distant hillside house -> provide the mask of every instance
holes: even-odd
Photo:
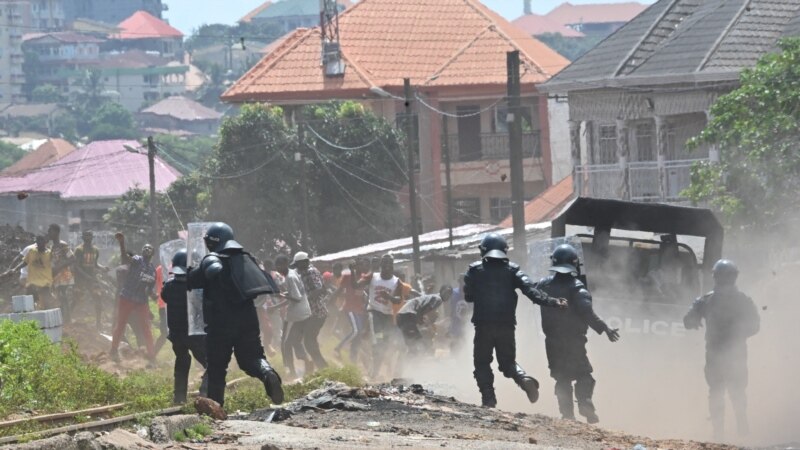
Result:
[[[690,151],[684,146],[688,139],[698,135],[708,122],[710,108],[717,98],[738,87],[741,70],[754,66],[759,58],[776,49],[776,43],[782,37],[800,35],[800,0],[659,0],[608,38],[545,83],[541,89],[549,94],[552,103],[568,105],[568,113],[550,122],[552,146],[562,149],[555,141],[569,140],[570,151],[553,157],[562,172],[573,173],[576,193],[581,196],[639,201],[682,202],[681,192],[690,184],[691,167],[698,161],[716,161],[719,157],[718,149],[705,147]]]
[[[162,17],[162,12],[167,9],[166,5],[160,0],[62,0],[66,21],[71,22],[77,19],[87,19],[112,24],[116,24],[138,11],[145,11],[151,15],[160,18]]]
[[[50,223],[59,223],[65,230],[69,224],[78,224],[85,229],[101,230],[105,228],[102,217],[125,192],[136,186],[147,188],[149,181],[148,158],[144,155],[126,151],[126,146],[136,148],[141,147],[137,141],[97,141],[72,152],[55,162],[17,176],[0,175],[0,208],[3,212],[3,221],[13,225],[19,225],[32,232],[43,232]],[[157,157],[155,168],[156,187],[158,191],[163,191],[180,176],[179,172]],[[28,193],[27,199],[20,201],[16,195],[20,192]]]
[[[544,16],[532,13],[521,16],[511,23],[526,33],[533,36],[551,33],[556,33],[568,38],[576,38],[585,37],[585,34],[567,26],[553,21]]]
[[[162,20],[145,11],[138,11],[117,25],[120,31],[116,34],[110,36],[117,50],[139,50],[151,52],[156,52],[165,57],[183,60],[183,33]]]
[[[35,53],[40,63],[36,65],[37,69],[35,75],[38,82],[56,85],[66,90],[68,86],[66,79],[62,76],[63,72],[79,70],[87,65],[100,59],[101,46],[105,40],[89,34],[84,34],[72,31],[63,32],[35,33],[23,35],[23,51]]]
[[[138,111],[145,106],[171,96],[184,94],[186,90],[186,77],[189,67],[183,64],[161,56],[139,50],[134,50],[121,53],[114,53],[106,55],[92,66],[100,70],[105,94],[117,101],[132,113]],[[71,91],[82,89],[75,84],[80,73],[68,73]]]
[[[160,101],[153,105],[142,110],[138,115],[139,120],[147,130],[156,133],[160,132],[174,134],[173,132],[180,134],[209,135],[216,134],[223,114],[183,96],[172,96]]]
[[[566,1],[543,16],[550,21],[570,28],[587,36],[595,36],[604,37],[609,35],[631,20],[647,8],[647,6],[637,2],[594,4],[574,5]]]
[[[285,34],[297,28],[308,28],[319,25],[320,17],[320,0],[281,0],[279,1],[268,1],[262,4],[250,12],[239,20],[240,23],[276,24],[280,26]],[[340,12],[352,5],[350,1],[346,0],[337,2],[339,3]]]
[[[54,119],[59,115],[66,113],[66,110],[57,104],[47,103],[25,103],[8,105],[0,109],[0,129],[4,129],[7,132],[15,131],[14,127],[23,126],[21,130],[17,129],[16,131],[29,130],[33,130],[50,135]]]

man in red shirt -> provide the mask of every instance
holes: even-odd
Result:
[[[342,295],[344,299],[342,311],[346,316],[351,328],[350,333],[345,336],[335,348],[335,352],[338,359],[342,359],[341,351],[349,342],[350,346],[349,359],[355,365],[366,323],[366,310],[367,300],[364,288],[357,286],[357,282],[366,274],[370,273],[370,263],[366,258],[362,258],[351,263],[348,271],[343,272],[340,283],[334,296]]]

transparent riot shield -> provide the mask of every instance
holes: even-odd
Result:
[[[581,262],[585,261],[581,240],[576,236],[567,236],[556,238],[536,241],[530,244],[528,253],[529,263],[529,274],[534,281],[546,277],[550,274],[549,269],[552,265],[550,257],[555,248],[563,244],[570,244],[575,248],[579,256]],[[582,265],[580,269],[582,277],[587,276],[586,267]]]
[[[213,224],[204,222],[202,223],[190,223],[187,225],[188,229],[188,240],[187,244],[188,260],[188,265],[196,267],[207,253],[203,238],[207,229]],[[201,335],[205,334],[205,322],[203,317],[202,298],[202,290],[196,289],[188,293],[187,303],[189,322],[189,335]]]
[[[162,272],[163,280],[167,281],[169,271],[171,267],[172,257],[180,250],[186,248],[186,242],[180,238],[176,240],[169,241],[160,245],[159,250],[159,255]]]

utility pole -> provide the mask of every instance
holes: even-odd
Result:
[[[158,248],[159,242],[159,223],[158,210],[156,204],[156,192],[155,169],[155,158],[157,150],[153,137],[149,136],[147,139],[147,152],[149,168],[150,197],[149,201],[151,224],[151,244],[154,248]]]
[[[519,51],[512,51],[507,53],[508,87],[508,122],[510,153],[510,172],[513,230],[513,245],[517,260],[527,264],[527,248],[525,232],[523,160],[522,153],[522,124],[520,114],[520,62]]]
[[[308,194],[307,171],[306,164],[304,155],[305,151],[304,147],[305,143],[304,139],[305,129],[304,123],[298,123],[298,151],[295,156],[295,160],[301,165],[301,180],[300,184],[302,208],[303,219],[302,220],[302,232],[301,245],[304,251],[309,251],[309,232]]]
[[[415,164],[415,151],[412,138],[414,131],[412,120],[412,92],[410,79],[405,77],[404,82],[405,112],[406,116],[406,137],[408,172],[409,198],[409,202],[411,222],[412,249],[413,253],[413,262],[415,275],[420,275],[421,271],[420,250],[419,235],[417,225],[418,220],[417,205],[417,196],[414,176]]]
[[[451,157],[449,145],[448,126],[449,117],[443,116],[442,132],[443,138],[443,144],[445,165],[447,214],[448,238],[449,248],[453,248],[452,198],[451,177]]]

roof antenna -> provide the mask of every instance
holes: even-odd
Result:
[[[344,77],[346,65],[342,59],[339,35],[339,26],[338,19],[339,5],[337,0],[320,0],[320,25],[322,37],[322,64],[326,77]]]

